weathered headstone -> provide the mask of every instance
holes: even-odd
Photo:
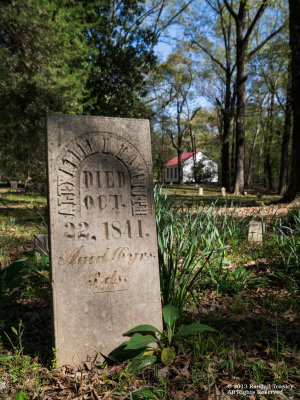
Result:
[[[224,198],[226,195],[226,188],[224,187],[221,188],[221,193]]]
[[[48,234],[37,234],[39,235],[34,235],[34,251],[36,255],[49,255],[49,251]]]
[[[11,189],[17,189],[18,187],[18,182],[16,180],[12,180],[11,179],[10,184]]]
[[[248,240],[251,241],[258,242],[262,242],[263,236],[265,230],[265,226],[261,221],[257,220],[251,220],[249,226]]]
[[[152,166],[149,121],[142,120],[63,115],[49,115],[47,119],[47,129],[50,217],[50,238],[55,346],[57,350],[58,365],[79,363],[83,361],[94,359],[99,351],[106,355],[124,341],[123,333],[134,326],[141,324],[151,324],[160,328],[162,323],[153,190]]]
[[[203,189],[201,186],[199,189],[199,195],[202,196],[203,196]]]

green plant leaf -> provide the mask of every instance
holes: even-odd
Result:
[[[195,323],[188,325],[179,327],[178,331],[177,336],[182,336],[190,334],[194,334],[206,331],[217,332],[217,330],[207,325],[196,323]]]
[[[173,362],[175,358],[175,352],[173,348],[167,347],[162,350],[161,356],[161,360],[164,365],[171,365]]]
[[[14,396],[13,400],[28,400],[29,398],[24,391],[18,393]]]
[[[11,327],[11,328],[14,334],[15,333],[17,336],[18,334],[18,333],[15,327]]]
[[[161,333],[159,329],[151,325],[140,325],[138,326],[137,326],[124,333],[123,332],[123,336],[130,336],[134,333],[139,333],[143,334],[152,333]]]
[[[172,327],[173,325],[179,317],[179,309],[169,304],[165,306],[162,311],[164,320],[166,324]]]
[[[138,390],[132,393],[131,392],[132,396],[136,397],[137,396],[143,398],[153,399],[157,400],[158,399],[157,396],[155,396],[153,392],[152,392],[148,389],[140,389],[142,390]]]
[[[122,362],[127,360],[132,359],[140,355],[146,351],[148,347],[143,347],[136,349],[126,349],[126,344],[127,346],[128,341],[126,341],[119,346],[108,354],[108,358],[114,361],[115,362]]]
[[[157,361],[157,357],[155,356],[140,355],[132,359],[131,362],[129,369],[131,371],[138,371],[147,367],[153,364]]]
[[[148,335],[144,336],[138,333],[135,333],[130,339],[127,343],[125,347],[126,350],[130,350],[143,348],[154,342],[158,342],[158,339],[154,338],[152,335]]]

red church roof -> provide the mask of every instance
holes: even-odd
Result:
[[[178,165],[178,156],[175,157],[165,164],[165,166],[171,166]],[[194,153],[193,152],[189,152],[187,153],[183,153],[182,156],[182,162],[186,161],[188,159],[193,156]]]

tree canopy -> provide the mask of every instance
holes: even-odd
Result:
[[[219,165],[221,185],[242,194],[246,185],[259,185],[283,193],[294,178],[290,174],[294,169],[290,163],[292,126],[296,126],[295,90],[297,31],[290,13],[290,39],[288,28],[288,1],[280,1],[186,0],[141,0],[119,1],[93,0],[84,2],[60,0],[16,0],[12,2],[1,0],[0,27],[0,166],[2,173],[9,177],[45,179],[44,117],[47,112],[87,114],[109,116],[151,118],[155,170],[162,180],[164,162],[172,155],[177,154],[180,161],[182,152],[202,150],[209,154]],[[161,43],[169,43],[169,55],[159,60],[157,49]],[[292,141],[298,140],[294,133]]]

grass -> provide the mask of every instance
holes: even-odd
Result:
[[[45,231],[39,212],[45,213],[46,201],[45,197],[34,195],[26,194],[22,192],[13,192],[9,189],[1,189],[0,206],[0,264],[3,267],[7,266],[10,262],[22,257],[22,254],[24,254],[32,248],[32,239],[35,234]]]
[[[199,197],[184,195],[180,197],[165,197],[164,204],[157,204],[160,232],[167,240],[169,254],[164,254],[162,249],[161,267],[171,259],[177,260],[177,269],[180,273],[182,262],[190,250],[203,267],[197,277],[197,285],[190,288],[190,296],[185,298],[180,324],[198,322],[214,327],[220,333],[212,335],[205,333],[186,336],[175,341],[176,358],[173,364],[167,368],[159,363],[136,373],[131,372],[128,363],[113,365],[104,360],[95,364],[83,364],[78,369],[68,366],[57,370],[51,342],[51,315],[48,258],[35,259],[33,255],[33,234],[46,231],[41,216],[45,215],[45,199],[39,196],[1,190],[0,209],[1,259],[3,269],[19,258],[27,257],[22,270],[22,276],[28,276],[21,285],[12,291],[17,294],[0,312],[0,397],[6,400],[39,399],[146,399],[226,399],[226,394],[235,399],[248,399],[247,390],[256,386],[254,398],[260,398],[257,390],[265,390],[266,384],[274,391],[282,390],[284,398],[278,393],[265,395],[269,399],[295,399],[300,397],[299,380],[300,373],[299,358],[300,307],[298,278],[299,264],[297,241],[299,237],[299,209],[273,208],[267,205],[225,208],[215,203],[195,205]],[[254,216],[263,219],[267,226],[262,243],[247,242],[247,231],[250,219]],[[202,254],[217,248],[223,248],[216,256],[214,262],[205,264]],[[180,241],[185,239],[193,245],[185,243],[180,254]],[[176,290],[180,282],[175,279],[171,291]],[[170,224],[174,241],[170,245]],[[197,190],[188,187],[181,189],[187,192]],[[170,187],[168,194],[177,188]],[[179,199],[181,211],[177,212]],[[186,235],[187,228],[191,234]],[[186,264],[188,273],[190,265]]]

